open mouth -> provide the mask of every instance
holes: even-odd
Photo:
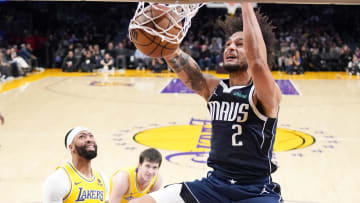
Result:
[[[228,60],[232,60],[237,59],[237,55],[236,57],[237,54],[232,52],[230,52],[226,54],[225,59]]]
[[[230,55],[225,58],[225,59],[227,62],[231,62],[237,60],[237,57],[233,55]]]
[[[236,59],[238,57],[231,55],[229,56],[227,56],[226,59]]]
[[[86,150],[93,151],[95,151],[95,145],[87,145],[86,148]]]

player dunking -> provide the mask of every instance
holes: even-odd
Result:
[[[223,55],[224,59],[224,67],[229,73],[229,79],[222,80],[202,74],[196,62],[188,55],[179,49],[173,54],[165,59],[168,64],[185,84],[208,102],[208,107],[211,115],[212,125],[211,149],[208,160],[208,166],[214,169],[208,173],[208,177],[201,180],[171,185],[165,188],[130,202],[155,202],[160,203],[173,202],[228,203],[232,202],[243,203],[272,203],[281,201],[280,189],[278,184],[272,182],[271,174],[275,169],[271,161],[277,123],[277,119],[281,94],[280,89],[273,79],[269,66],[268,56],[271,56],[272,44],[275,40],[271,25],[267,21],[267,17],[256,15],[250,3],[241,1],[242,13],[242,18],[228,18],[222,25],[230,36],[226,42]],[[268,46],[267,50],[265,41]]]

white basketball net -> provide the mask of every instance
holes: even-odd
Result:
[[[131,20],[129,26],[129,36],[131,40],[130,30],[135,29],[142,29],[148,33],[152,35],[157,36],[164,40],[174,44],[180,44],[186,35],[187,31],[191,26],[191,20],[196,14],[200,7],[204,5],[203,3],[193,4],[165,4],[146,2],[139,2],[139,3],[134,16]],[[173,12],[177,18],[176,20],[173,15],[169,14],[168,17],[172,18],[170,22],[177,22],[170,25],[165,29],[161,27],[156,23],[156,19],[160,18],[171,12]],[[152,6],[152,9],[155,9],[161,12],[162,14],[152,18],[151,16],[144,12],[146,8]],[[139,22],[135,19],[142,15],[145,16],[147,20],[143,22]],[[178,33],[174,34],[167,32],[176,27],[179,31]],[[151,22],[155,25],[155,29],[145,25]],[[163,9],[165,5],[168,8]]]

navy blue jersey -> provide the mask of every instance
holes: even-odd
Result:
[[[268,176],[275,169],[271,162],[273,146],[276,132],[277,118],[270,118],[263,115],[253,102],[254,86],[252,82],[246,86],[236,86],[230,87],[229,80],[222,80],[211,96],[208,102],[208,108],[211,114],[212,126],[211,148],[208,160],[208,166],[221,173],[227,176],[239,179],[245,179]]]

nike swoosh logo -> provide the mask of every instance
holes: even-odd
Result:
[[[82,182],[74,182],[75,185],[77,185],[81,183]]]

